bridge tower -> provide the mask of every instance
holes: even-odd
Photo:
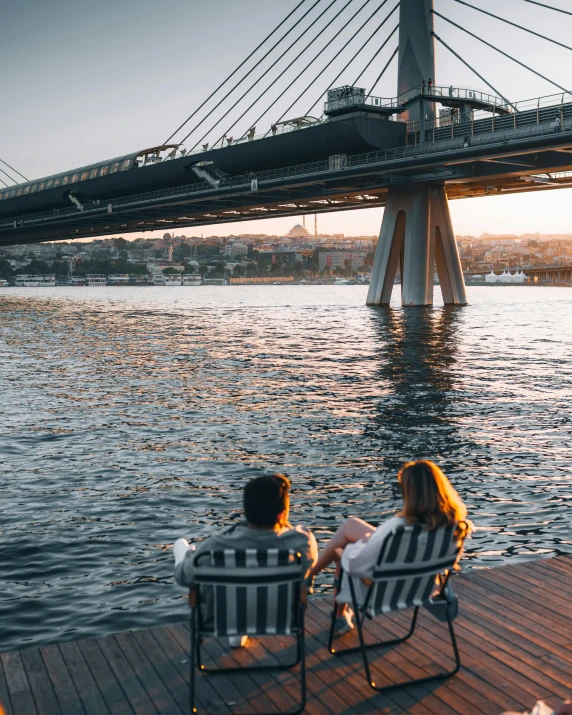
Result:
[[[436,265],[445,304],[466,305],[467,300],[462,268],[454,235],[444,183],[407,183],[389,190],[367,298],[367,305],[389,305],[398,264],[400,266],[402,305],[407,306],[433,305],[434,269]],[[398,95],[427,85],[430,78],[435,85],[435,60],[433,30],[433,0],[400,0],[398,73]],[[431,100],[430,90],[426,88],[424,93],[402,117],[419,123],[421,142],[424,138],[425,123],[435,119],[435,104]]]

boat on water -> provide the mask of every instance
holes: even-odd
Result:
[[[8,281],[4,279],[0,279],[0,287],[9,287],[9,283]]]
[[[218,286],[225,286],[227,285],[227,281],[223,278],[205,278],[202,282],[203,285]]]
[[[130,278],[129,274],[113,274],[107,276],[107,286],[118,286],[120,285],[125,286],[130,285]]]
[[[178,274],[170,274],[164,275],[164,286],[178,286],[182,285],[182,278],[181,274],[177,273]]]
[[[15,277],[15,285],[18,287],[55,287],[56,283],[55,276],[54,274],[44,275],[26,275],[22,274]]]
[[[182,278],[183,282],[183,286],[200,286],[202,283],[202,278],[201,274],[183,274]]]
[[[86,286],[107,286],[107,275],[103,274],[86,274]]]
[[[336,278],[334,281],[334,285],[348,285],[349,283],[350,282],[346,279],[342,278]]]

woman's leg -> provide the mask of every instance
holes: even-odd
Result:
[[[318,560],[312,570],[312,576],[321,571],[332,562],[338,560],[337,550],[342,549],[349,543],[354,543],[366,536],[370,535],[375,531],[375,527],[356,517],[352,517],[344,522],[336,532],[319,556]]]

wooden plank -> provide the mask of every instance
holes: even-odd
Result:
[[[572,654],[559,646],[554,646],[549,639],[539,637],[520,622],[515,622],[497,615],[494,611],[465,600],[463,604],[463,617],[467,622],[472,623],[477,627],[484,627],[494,635],[498,635],[501,630],[503,639],[518,647],[523,651],[537,658],[541,658],[549,654],[558,654],[572,666]]]
[[[396,712],[407,712],[413,715],[433,715],[433,711],[428,708],[426,702],[420,703],[422,697],[416,689],[412,688],[407,690],[391,692],[384,696],[378,694],[367,684],[359,655],[348,655],[332,656],[327,649],[327,626],[329,622],[328,613],[322,613],[315,605],[308,614],[308,620],[314,633],[314,640],[318,643],[321,668],[319,672],[325,683],[329,687],[335,687],[337,683],[343,682],[344,686],[340,691],[340,696],[358,712],[363,712],[373,708],[375,712],[391,713]],[[385,673],[390,676],[404,677],[404,673],[390,661]],[[448,709],[444,709],[443,715],[449,715]]]
[[[220,712],[233,713],[233,706],[226,704],[228,703],[240,702],[241,697],[240,693],[234,686],[230,678],[225,685],[225,689],[224,694],[218,690],[216,684],[212,679],[207,677],[203,678],[197,673],[195,679],[197,690],[199,694],[202,688],[208,688],[214,695],[212,700],[217,709],[216,712]],[[189,638],[188,630],[185,623],[175,625],[168,626],[164,629],[178,645],[188,658]],[[186,665],[187,669],[190,665]]]
[[[177,641],[169,632],[167,628],[155,628],[150,631],[151,637],[155,640],[170,662],[177,671],[188,687],[189,676],[188,642],[186,648],[182,647]],[[221,704],[219,695],[207,679],[197,681],[197,706],[201,712],[213,713],[213,715],[226,715],[231,711],[223,704]]]
[[[36,705],[39,715],[60,715],[61,710],[42,658],[38,648],[31,648],[21,651],[21,658]]]
[[[502,573],[500,568],[498,574],[480,573],[477,582],[488,588],[494,587],[496,592],[502,590],[505,594],[512,592],[517,602],[547,618],[554,623],[567,624],[566,613],[570,603],[569,599],[561,598],[553,589],[559,583],[556,578],[553,582],[549,576],[544,584],[535,580],[533,569],[527,569],[524,579],[515,574]],[[565,589],[564,583],[561,588]]]
[[[255,712],[271,712],[277,708],[287,710],[295,704],[294,690],[297,697],[299,691],[296,685],[299,681],[290,672],[269,671],[257,674],[250,672],[245,676],[229,675],[228,677],[236,688],[243,694],[244,703],[252,707]],[[245,647],[236,649],[226,650],[225,655],[218,655],[219,664],[224,667],[256,667],[260,662],[255,659],[251,651],[256,648],[256,642],[250,641]],[[209,653],[214,660],[216,651],[214,643],[208,641],[205,645],[205,652]],[[209,676],[215,683],[218,677],[213,675]],[[223,650],[218,643],[218,649]],[[272,692],[272,699],[268,696]],[[253,696],[249,695],[249,689]]]
[[[157,674],[151,663],[145,656],[130,633],[120,633],[112,637],[118,645],[127,661],[140,681],[148,696],[159,713],[171,713],[175,715],[183,715],[181,710]]]
[[[524,696],[528,693],[530,698],[540,699],[548,694],[563,694],[562,689],[555,682],[543,678],[542,673],[534,673],[521,662],[516,662],[505,656],[500,656],[498,652],[491,652],[490,646],[471,630],[461,618],[456,623],[457,634],[462,650],[474,663],[473,670],[487,681],[494,672],[500,675],[504,680],[520,687]],[[533,680],[528,676],[533,675]],[[499,639],[503,634],[499,634]]]
[[[137,715],[155,715],[158,711],[150,700],[144,688],[124,656],[113,636],[108,636],[97,641],[99,647],[131,707]]]
[[[319,680],[315,675],[312,668],[312,647],[311,640],[307,638],[306,642],[307,700],[306,712],[310,715],[328,714],[339,712],[343,702],[336,693],[324,690]],[[287,662],[293,660],[295,651],[292,638],[280,637],[265,637],[253,640],[244,650],[249,652],[236,654],[237,660],[243,660],[240,656],[249,656],[256,662],[266,664],[278,662],[278,654],[281,662]],[[300,665],[292,671],[272,671],[268,674],[279,685],[268,692],[275,695],[275,704],[274,709],[279,708],[284,711],[287,702],[285,698],[289,695],[289,700],[299,702],[300,694],[299,680],[300,674]],[[287,708],[292,709],[293,704]],[[350,710],[347,715],[352,715]]]
[[[392,649],[382,648],[371,651],[372,674],[381,667],[385,673],[387,662],[399,655],[401,659],[400,665],[403,673],[399,678],[399,682],[413,677],[417,678],[435,674],[440,671],[449,670],[453,667],[453,660],[440,654],[440,648],[444,638],[443,627],[438,625],[442,630],[430,638],[430,643],[424,645],[421,640],[424,625],[420,625],[410,640]],[[472,692],[470,698],[466,697],[465,689],[458,676],[452,679],[439,681],[423,686],[415,686],[418,697],[423,699],[424,705],[437,715],[447,712],[461,712],[474,715],[476,712],[490,714],[490,703],[481,703],[481,707],[476,707],[479,700]],[[407,632],[411,616],[411,611],[394,619],[389,618],[377,619],[367,623],[365,630],[371,634],[365,641],[371,641],[403,636]],[[410,686],[407,691],[412,692],[414,688]],[[382,665],[376,667],[376,660]],[[360,666],[363,675],[363,665]]]
[[[133,631],[131,634],[137,644],[143,653],[145,653],[148,659],[150,658],[154,668],[162,682],[169,692],[177,704],[178,708],[184,713],[189,713],[189,684],[181,675],[171,660],[165,653],[158,643],[147,630]]]
[[[109,710],[102,695],[76,642],[68,642],[59,644],[58,648],[75,687],[80,696],[83,707],[87,715],[109,715]]]
[[[85,639],[77,642],[78,649],[83,657],[91,675],[99,690],[110,714],[113,715],[133,715],[133,711],[124,693],[101,651],[95,639]]]
[[[548,617],[545,610],[533,608],[533,602],[524,599],[511,591],[509,599],[506,589],[488,581],[473,579],[471,585],[471,600],[479,596],[490,604],[490,608],[509,618],[519,620],[542,637],[552,637],[554,642],[563,646],[569,642],[569,636],[562,636],[562,630],[569,627],[569,623],[558,623]]]
[[[256,713],[271,712],[275,707],[257,683],[248,673],[236,673],[225,675],[198,673],[196,677],[209,679],[215,688],[219,687],[223,682],[225,686],[230,683],[237,694],[232,700],[232,710],[237,709],[241,711],[247,708]],[[239,654],[235,657],[234,652],[225,650],[220,644],[209,639],[203,644],[202,651],[206,657],[203,664],[210,668],[230,668],[244,665],[240,661],[245,654]],[[268,675],[264,679],[267,684],[272,679]],[[236,650],[246,651],[245,647]]]
[[[268,671],[261,673],[252,672],[250,676],[259,688],[263,690],[270,702],[270,710],[289,710],[294,709],[299,697],[298,681],[300,670],[298,665],[294,672],[288,670],[289,676],[285,681],[281,683],[279,671]],[[258,665],[277,665],[279,661],[268,644],[268,638],[250,638],[246,647],[231,650],[231,657],[236,664],[243,667],[250,667]],[[312,698],[310,680],[308,677],[308,685],[307,689],[309,702]],[[307,712],[312,712],[316,706],[310,701]],[[281,661],[285,662],[284,653],[281,653]],[[270,639],[274,645],[276,639]]]
[[[14,713],[8,692],[8,688],[5,677],[2,662],[0,658],[0,712],[4,709],[4,715],[14,715]]]
[[[86,715],[80,699],[57,646],[40,647],[40,652],[51,681],[52,685],[62,711],[66,715]]]
[[[13,711],[19,715],[29,713],[32,715],[37,712],[34,700],[20,655],[18,652],[0,654],[0,657]]]
[[[394,647],[402,654],[405,677],[421,677],[452,669],[453,661],[451,657],[443,656],[441,649],[447,641],[448,635],[441,624],[437,624],[436,632],[427,638],[425,625],[426,618],[422,614],[414,634],[407,642]],[[437,714],[448,711],[473,713],[476,711],[490,715],[490,701],[466,686],[462,675],[458,674],[454,678],[418,687],[425,705]],[[384,617],[367,623],[366,630],[374,637],[367,640],[376,640],[401,637],[408,629],[411,611],[399,618]],[[382,668],[392,650],[381,648],[371,652],[375,671],[375,662],[381,663]],[[448,652],[453,650],[448,645]],[[415,665],[419,667],[412,670]]]

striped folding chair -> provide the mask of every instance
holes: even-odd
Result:
[[[460,669],[460,657],[452,623],[457,613],[457,600],[449,584],[450,575],[461,549],[454,537],[454,527],[448,526],[429,531],[419,526],[400,526],[387,536],[382,544],[377,562],[362,603],[357,598],[356,584],[363,585],[359,580],[341,572],[336,585],[336,593],[340,590],[343,578],[348,578],[360,646],[336,651],[333,647],[336,612],[334,607],[328,643],[329,651],[337,656],[345,653],[361,651],[364,663],[366,678],[373,689],[382,692],[407,685],[418,684],[453,676]],[[420,607],[425,607],[439,619],[447,623],[455,661],[453,670],[426,677],[380,687],[373,680],[368,659],[368,649],[395,645],[405,641],[413,635]],[[403,637],[365,644],[363,625],[365,620],[413,607],[413,614],[408,632]]]
[[[193,568],[194,585],[189,593],[189,603],[191,607],[190,628],[190,705],[192,713],[198,712],[195,705],[195,669],[208,673],[229,673],[242,671],[283,670],[292,668],[300,663],[300,706],[288,714],[295,715],[303,711],[306,701],[306,685],[304,635],[304,616],[306,601],[305,573],[300,554],[292,550],[271,549],[267,550],[246,549],[200,552],[194,557]],[[280,635],[293,636],[296,640],[296,659],[291,663],[273,665],[208,669],[202,664],[201,645],[206,637],[226,637],[239,635],[260,636]]]

